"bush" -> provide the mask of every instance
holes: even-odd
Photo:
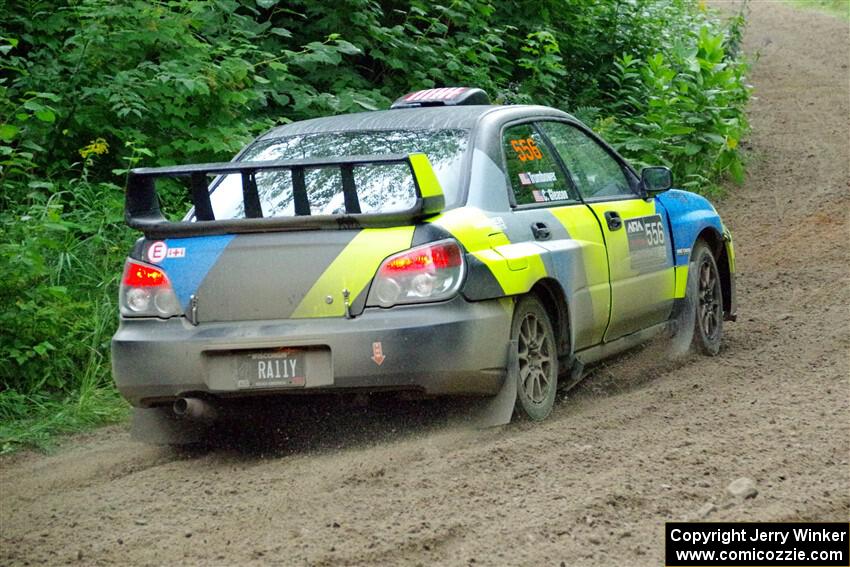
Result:
[[[641,60],[626,54],[614,59],[615,70],[609,75],[618,98],[611,100],[611,115],[596,122],[597,129],[637,165],[664,164],[672,168],[679,185],[689,190],[704,193],[716,193],[716,181],[728,174],[737,182],[743,181],[743,164],[736,146],[749,129],[743,109],[748,99],[749,89],[745,81],[746,65],[730,57],[736,54],[743,18],[738,16],[725,33],[699,18],[688,28],[680,29],[676,39],[651,56]]]
[[[746,65],[737,54],[744,17],[723,23],[700,3],[688,0],[599,2],[592,0],[544,0],[535,4],[473,0],[448,2],[361,0],[320,3],[304,0],[172,0],[165,2],[91,0],[11,1],[0,14],[0,48],[4,72],[0,79],[0,265],[5,277],[0,280],[0,353],[0,417],[18,424],[25,414],[67,416],[47,428],[61,429],[59,422],[85,424],[123,415],[109,378],[108,345],[116,320],[117,279],[124,255],[135,236],[122,225],[122,189],[129,166],[227,160],[253,136],[275,124],[322,115],[384,108],[399,95],[414,89],[460,84],[481,86],[500,103],[543,103],[563,108],[590,123],[636,163],[669,164],[682,186],[710,193],[726,175],[740,180],[743,170],[737,145],[748,128],[743,110],[747,100]],[[0,435],[22,440],[21,431],[45,428],[0,427]],[[113,404],[114,411],[92,411],[100,404]],[[166,198],[178,201],[186,197],[175,192]]]

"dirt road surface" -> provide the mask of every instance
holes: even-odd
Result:
[[[285,419],[276,427],[207,452],[178,452],[131,443],[123,426],[72,438],[52,455],[25,453],[0,460],[0,565],[70,564],[339,565],[662,565],[664,521],[704,516],[709,520],[850,520],[850,441],[848,212],[850,208],[850,95],[848,23],[829,15],[796,11],[781,3],[753,0],[746,48],[761,55],[752,75],[757,98],[752,104],[751,163],[746,183],[719,206],[737,241],[740,320],[727,326],[726,346],[717,358],[694,357],[670,366],[650,348],[602,367],[558,405],[551,419],[540,425],[521,423],[484,432],[454,425],[451,409],[432,405],[415,414],[389,408],[351,411],[347,418],[316,415]],[[757,497],[737,502],[726,495],[726,486],[739,477],[751,477],[759,487]]]

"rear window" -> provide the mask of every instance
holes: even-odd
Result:
[[[468,141],[468,132],[464,130],[393,130],[383,131],[336,132],[300,135],[260,141],[248,149],[242,157],[242,161],[291,160],[360,155],[402,154],[421,152],[427,154],[444,192],[447,206],[454,206],[460,198],[460,166]],[[356,190],[362,213],[382,213],[407,210],[415,204],[416,195],[411,170],[406,164],[366,164],[355,166],[353,170]],[[304,175],[311,215],[341,214],[346,211],[340,169],[335,166],[307,168]],[[256,181],[264,217],[293,216],[295,212],[291,171],[287,170],[257,172]],[[211,201],[216,219],[244,218],[241,175],[227,175],[212,190]]]

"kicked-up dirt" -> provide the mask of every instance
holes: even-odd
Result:
[[[850,520],[850,426],[848,364],[850,349],[850,266],[848,260],[850,193],[850,32],[847,21],[829,15],[795,10],[782,3],[754,0],[745,48],[759,57],[753,72],[751,160],[746,183],[718,206],[736,238],[740,321],[726,326],[727,338],[718,358],[693,357],[671,364],[650,347],[602,367],[558,404],[552,418],[541,424],[517,423],[498,429],[477,430],[455,425],[451,405],[423,404],[416,413],[391,407],[337,411],[303,408],[263,428],[204,452],[175,451],[132,443],[125,427],[108,428],[70,439],[54,454],[24,453],[0,460],[0,565],[155,565],[166,564],[243,565],[663,565],[663,524],[669,520]],[[728,484],[741,476],[754,480],[759,494],[741,501],[726,494]]]

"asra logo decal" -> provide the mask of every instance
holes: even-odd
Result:
[[[177,247],[169,248],[164,241],[156,241],[149,246],[147,254],[149,262],[157,264],[160,263],[167,258],[184,258],[186,255],[186,251],[185,247]]]
[[[653,215],[625,220],[625,228],[627,235],[632,270],[640,272],[647,272],[665,268],[667,264],[666,244],[667,240],[664,226],[660,215]]]

